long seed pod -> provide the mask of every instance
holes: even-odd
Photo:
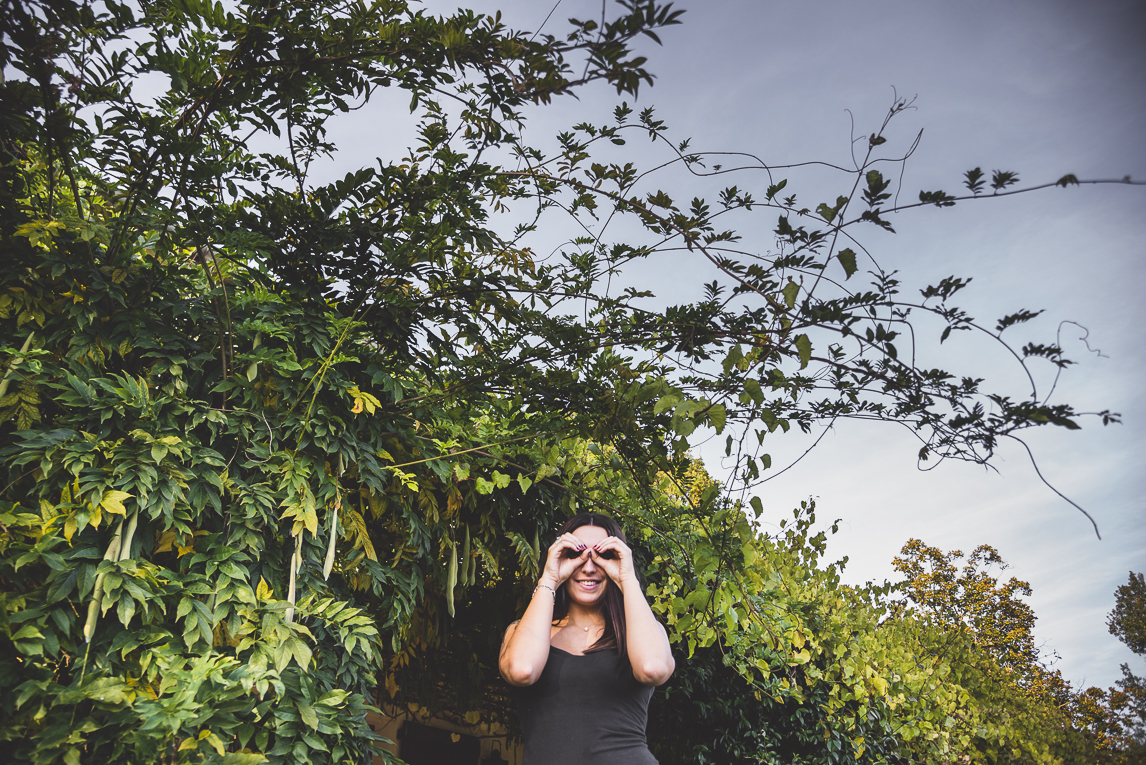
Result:
[[[468,578],[470,586],[476,585],[476,576],[478,565],[478,556],[474,556],[471,560],[470,571]]]
[[[532,541],[531,545],[533,553],[534,560],[538,567],[540,564],[540,554],[539,531],[535,526],[533,533]]]
[[[456,544],[451,542],[451,558],[448,566],[446,596],[447,610],[451,618],[455,616],[455,612],[454,589],[457,583],[458,573],[458,557]]]
[[[470,549],[471,545],[470,532],[468,525],[466,524],[461,559],[462,572],[461,570],[460,584],[465,587],[473,583],[469,578],[470,564]]]
[[[130,557],[130,553],[132,541],[137,528],[139,511],[137,509],[131,516],[127,524],[127,529],[117,554],[116,561],[122,561]]]
[[[338,528],[338,518],[341,508],[341,493],[336,494],[336,505],[331,511],[331,516],[329,532],[329,541],[323,568],[324,581],[328,579],[333,566],[335,557]]]
[[[96,626],[103,598],[103,585],[106,573],[99,573],[94,584],[91,601],[89,603],[87,615],[83,630],[83,635],[86,642],[90,642]],[[102,560],[108,561],[117,560],[120,552],[124,521],[121,519]]]
[[[289,623],[293,621],[295,611],[296,595],[296,576],[301,564],[301,556],[302,532],[296,538],[296,546],[290,562],[289,580],[288,601],[290,605],[287,609],[285,615],[285,621]]]

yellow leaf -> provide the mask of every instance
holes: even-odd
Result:
[[[126,517],[126,510],[122,501],[133,496],[129,493],[115,490],[110,490],[104,494],[98,506],[111,513],[116,514]]]
[[[172,530],[168,530],[161,534],[157,541],[156,546],[153,551],[155,554],[164,552],[171,551],[176,538],[176,533]]]
[[[356,386],[347,389],[347,393],[354,399],[354,404],[351,412],[356,414],[360,413],[364,410],[370,414],[374,414],[376,410],[382,403],[373,395],[362,391]]]
[[[273,598],[273,592],[271,588],[261,576],[256,592],[257,597],[261,600],[269,600]]]
[[[376,563],[378,559],[363,518],[361,514],[349,508],[344,517],[344,528],[353,538],[354,549],[363,549],[367,557]]]
[[[193,553],[195,550],[195,546],[194,537],[207,532],[196,532],[190,536],[186,545],[176,542],[176,546],[178,549],[178,557],[181,557],[189,553]]]
[[[208,744],[212,746],[220,757],[224,756],[225,752],[225,746],[222,740],[217,735],[212,732],[207,732],[205,738]]]
[[[361,397],[365,404],[366,409],[369,414],[374,414],[381,403],[377,398],[370,394],[362,391]]]
[[[309,506],[304,509],[302,520],[306,528],[312,535],[316,535],[318,522],[316,512],[313,506]]]

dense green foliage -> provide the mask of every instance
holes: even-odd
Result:
[[[0,739],[17,762],[364,762],[376,740],[364,717],[377,698],[467,720],[506,719],[506,701],[493,670],[497,640],[530,591],[540,546],[564,516],[595,506],[623,520],[649,573],[649,593],[682,656],[680,673],[658,712],[660,731],[705,714],[712,737],[681,740],[675,751],[703,761],[864,762],[949,760],[1055,762],[1000,664],[981,663],[981,646],[969,635],[933,652],[943,627],[890,611],[886,588],[843,588],[805,509],[771,539],[754,526],[763,508],[750,489],[772,463],[762,445],[793,428],[855,416],[909,424],[922,438],[921,455],[989,461],[999,440],[1039,424],[1078,428],[1069,405],[983,392],[979,380],[918,367],[896,348],[913,313],[933,318],[940,341],[956,330],[976,330],[992,342],[1034,313],[1016,312],[986,331],[950,301],[967,282],[953,277],[903,301],[899,282],[854,242],[863,229],[887,231],[890,210],[959,201],[943,191],[920,192],[919,202],[891,208],[882,125],[834,201],[803,207],[772,167],[762,194],[731,187],[681,206],[622,157],[627,135],[648,136],[692,176],[711,171],[648,110],[618,106],[610,126],[576,125],[548,153],[525,142],[523,110],[601,80],[629,98],[652,79],[633,41],[677,22],[679,12],[655,2],[623,1],[611,22],[575,21],[566,39],[515,31],[468,10],[438,19],[396,0],[368,4],[245,2],[230,7],[191,0],[136,5],[7,0],[1,65],[20,74],[0,85],[0,306],[4,374],[0,389]],[[308,181],[309,168],[327,155],[326,122],[389,87],[407,91],[420,138],[401,162],[374,161],[326,186]],[[721,274],[694,303],[658,308],[646,292],[607,289],[620,270],[676,248],[693,253]],[[724,435],[737,469],[727,485],[713,484],[687,454],[697,428]],[[763,210],[776,217],[777,252],[745,252],[723,221]],[[538,258],[552,215],[591,231]],[[1028,344],[1015,356],[1068,364],[1055,345]],[[136,91],[148,74],[170,84],[156,99]],[[610,239],[614,217],[634,224],[623,240]],[[977,169],[964,179],[970,197],[985,191]],[[1014,173],[995,173],[995,192],[1015,185]],[[874,281],[849,287],[862,267]]]
[[[1125,663],[1121,665],[1122,677],[1114,687],[1106,689],[1090,688],[1078,699],[1079,716],[1083,718],[1097,737],[1114,753],[1109,761],[1126,764],[1141,762],[1146,755],[1146,678],[1135,674],[1130,665]],[[1116,605],[1108,616],[1108,626],[1111,634],[1116,635],[1131,651],[1140,656],[1146,655],[1146,582],[1142,573],[1129,572],[1128,582],[1115,590]]]

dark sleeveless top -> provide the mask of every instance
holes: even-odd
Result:
[[[613,649],[577,656],[551,646],[545,668],[536,684],[514,689],[525,743],[523,765],[658,765],[646,744],[647,707],[655,689],[637,682],[628,668],[619,669],[617,655]]]

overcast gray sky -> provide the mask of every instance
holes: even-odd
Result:
[[[843,519],[828,553],[849,558],[848,580],[895,578],[890,560],[912,536],[946,550],[992,544],[1013,567],[1006,573],[1031,582],[1038,640],[1063,658],[1057,666],[1077,685],[1111,685],[1125,660],[1141,673],[1143,664],[1106,632],[1105,616],[1129,570],[1146,570],[1146,407],[1141,398],[1146,362],[1140,332],[1146,312],[1139,293],[1146,271],[1146,188],[1113,186],[1054,189],[1030,195],[913,212],[893,220],[899,233],[867,239],[886,269],[898,269],[917,287],[951,274],[975,277],[961,304],[986,323],[1022,307],[1047,311],[1023,331],[1040,340],[1052,339],[1059,321],[1074,320],[1089,329],[1090,353],[1072,326],[1062,335],[1068,356],[1080,361],[1058,384],[1056,399],[1086,410],[1110,409],[1124,414],[1124,425],[1105,428],[1089,419],[1081,432],[1041,431],[1029,439],[1044,475],[1094,516],[1104,536],[1099,542],[1086,518],[1040,483],[1022,449],[1003,447],[993,472],[972,465],[948,464],[923,474],[914,465],[918,443],[895,427],[843,422],[800,464],[763,488],[771,524],[804,499],[816,497],[821,520]],[[676,3],[687,10],[682,25],[662,33],[664,48],[647,45],[656,86],[641,93],[637,106],[655,105],[678,139],[692,135],[694,150],[749,151],[774,164],[816,159],[847,164],[852,117],[858,134],[872,133],[897,94],[918,99],[888,133],[892,141],[906,141],[923,128],[923,142],[905,170],[904,189],[958,189],[962,172],[971,168],[1017,170],[1025,183],[1051,182],[1069,172],[1081,178],[1146,178],[1146,15],[1142,2],[1035,0],[937,2],[923,1],[708,0]],[[390,154],[404,134],[392,105],[381,99],[330,133],[347,164],[361,162],[363,152]],[[604,122],[619,99],[604,85],[537,112],[534,129],[550,133],[584,119]],[[966,337],[949,340],[953,372],[972,371],[1020,396],[1024,392],[1007,361]],[[632,276],[672,303],[695,299],[695,286],[707,276],[701,266],[683,261]],[[554,4],[540,1],[441,3],[427,2],[430,12],[447,13],[460,4],[486,12],[501,8],[510,26],[535,30]],[[562,35],[568,18],[600,15],[599,1],[563,0],[544,31]],[[734,179],[761,197],[766,180],[758,176]],[[783,446],[794,457],[807,445],[792,437]],[[719,473],[719,456],[700,444],[709,466]],[[771,243],[764,235],[754,248],[765,252]]]

